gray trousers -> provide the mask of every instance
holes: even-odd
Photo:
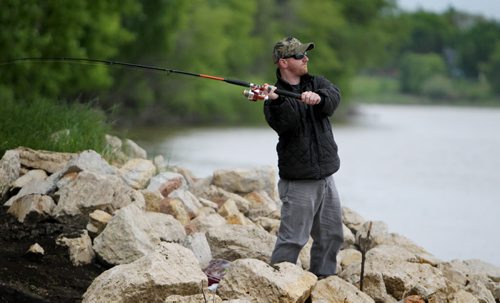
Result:
[[[271,257],[271,265],[285,261],[295,264],[302,248],[308,241],[310,235],[313,240],[311,251],[310,271],[318,276],[328,276],[336,274],[336,256],[343,242],[342,213],[339,196],[332,176],[319,180],[279,180],[278,187],[281,199],[283,204],[281,210],[281,221],[275,247]]]

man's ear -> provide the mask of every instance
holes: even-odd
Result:
[[[288,66],[288,62],[287,61],[283,59],[279,59],[277,63],[278,67],[281,68],[286,68]]]

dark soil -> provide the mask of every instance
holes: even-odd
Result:
[[[85,221],[76,219],[63,223],[53,220],[38,223],[34,225],[28,225],[20,223],[11,215],[7,213],[7,208],[0,205],[0,303],[9,302],[81,302],[82,296],[93,280],[107,268],[97,263],[75,267],[70,261],[67,248],[56,245],[56,238],[61,234],[71,234],[78,233],[85,228]],[[33,256],[26,253],[30,246],[37,243],[46,251],[43,256]]]

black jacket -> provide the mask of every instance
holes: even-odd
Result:
[[[279,134],[279,141],[277,145],[279,176],[283,179],[320,179],[330,176],[338,170],[340,165],[337,146],[334,140],[331,124],[329,118],[334,112],[340,102],[340,90],[324,77],[308,75],[302,76],[299,87],[294,89],[290,84],[282,79],[278,69],[277,74],[278,80],[275,85],[280,89],[298,92],[311,91],[315,92],[321,96],[321,102],[316,105],[307,105],[293,98],[280,96],[277,100],[267,100],[264,104],[264,112],[267,123]]]

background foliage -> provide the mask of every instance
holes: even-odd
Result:
[[[256,83],[275,82],[275,68],[271,61],[271,51],[275,41],[291,34],[304,42],[313,41],[317,46],[310,54],[311,73],[324,75],[341,88],[344,98],[342,110],[347,110],[353,96],[363,96],[363,81],[351,81],[361,74],[378,79],[383,83],[399,83],[397,92],[438,100],[476,102],[487,99],[497,104],[500,91],[500,26],[498,22],[451,9],[440,14],[421,11],[410,13],[400,11],[394,0],[270,0],[241,1],[237,0],[147,0],[66,1],[58,0],[35,1],[0,0],[0,61],[26,57],[76,57],[104,59],[165,67],[243,80]],[[97,65],[26,62],[0,66],[0,97],[1,101],[22,101],[28,104],[40,98],[47,100],[60,100],[69,104],[93,102],[107,113],[107,117],[119,124],[166,124],[249,123],[262,122],[262,107],[244,100],[240,88],[214,81],[156,72],[149,72]]]

